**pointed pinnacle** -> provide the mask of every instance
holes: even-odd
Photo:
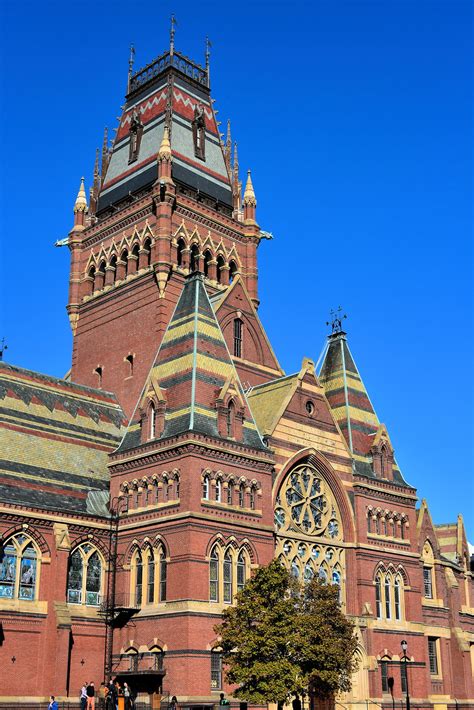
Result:
[[[169,137],[169,129],[167,125],[165,125],[164,130],[163,136],[158,154],[159,160],[171,160],[171,147]]]
[[[238,174],[239,169],[238,152],[238,145],[236,141],[234,144],[234,157],[233,161],[234,171]]]
[[[227,128],[226,147],[227,149],[230,157],[231,148],[232,144],[231,137],[231,124],[230,119],[228,119],[227,124]]]
[[[252,171],[248,170],[248,174],[247,181],[244,194],[243,205],[247,205],[251,206],[256,207],[257,203],[253,186],[251,178],[251,172]]]
[[[94,181],[99,175],[99,148],[96,148],[96,155],[94,167]]]
[[[85,212],[87,209],[87,202],[84,183],[84,178],[82,176],[80,186],[76,200],[74,206],[74,213],[81,212]]]
[[[105,126],[104,131],[103,145],[102,150],[103,154],[107,152],[108,148],[108,128],[106,127]]]

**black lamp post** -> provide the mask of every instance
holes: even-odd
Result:
[[[407,651],[407,644],[406,640],[402,640],[401,646],[403,653],[403,657],[405,665],[405,674],[406,696],[406,710],[410,710],[410,703],[409,688],[408,675],[407,664],[408,660]]]

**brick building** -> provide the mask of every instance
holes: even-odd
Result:
[[[112,148],[105,139],[100,162],[98,155],[89,201],[82,181],[74,208],[74,225],[68,237],[71,260],[68,311],[74,339],[70,380],[60,380],[0,363],[2,465],[0,473],[0,654],[2,669],[0,703],[9,708],[14,699],[42,700],[50,693],[75,699],[84,679],[102,682],[105,672],[126,680],[157,708],[162,694],[175,693],[183,707],[211,706],[225,687],[215,623],[255,568],[277,556],[299,578],[308,579],[315,574],[340,587],[341,605],[357,624],[359,665],[350,694],[338,700],[344,707],[392,706],[388,680],[392,677],[395,702],[405,701],[407,678],[412,706],[437,709],[474,705],[474,590],[462,517],[451,525],[434,526],[425,499],[417,508],[417,495],[399,469],[387,428],[377,418],[339,321],[334,321],[318,374],[311,359],[304,358],[299,373],[284,374],[259,319],[257,248],[264,235],[257,222],[255,194],[249,172],[242,197],[237,151],[229,132],[222,142],[210,94],[209,71],[175,51],[172,40],[169,50],[142,70],[130,73],[126,101]]]

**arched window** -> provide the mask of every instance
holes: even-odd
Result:
[[[202,498],[205,500],[209,500],[209,478],[206,474],[203,479],[203,487]]]
[[[159,551],[160,565],[160,576],[159,597],[159,601],[162,602],[166,601],[167,597],[167,564],[165,552],[164,548],[160,547]]]
[[[246,578],[246,564],[244,552],[240,551],[237,562],[237,593],[245,586]]]
[[[137,550],[135,557],[135,590],[134,594],[135,606],[139,609],[142,605],[143,579],[143,563],[141,551]]]
[[[94,371],[97,377],[97,387],[99,390],[102,386],[102,383],[103,371],[101,366],[97,366]]]
[[[229,481],[227,491],[227,504],[232,506],[233,502],[234,485],[233,481]]]
[[[377,619],[382,619],[382,578],[380,572],[376,577],[375,589],[376,605],[376,615]]]
[[[109,265],[113,270],[113,275],[112,282],[115,282],[116,278],[116,271],[117,263],[117,259],[116,255],[113,255],[110,260],[110,264]]]
[[[232,603],[232,589],[233,585],[232,572],[232,558],[231,554],[229,550],[227,550],[224,557],[223,572],[223,588],[224,596],[223,594],[224,603]]]
[[[402,540],[405,539],[406,535],[406,530],[405,530],[407,522],[405,518],[401,518],[400,523],[400,535]]]
[[[209,264],[212,259],[211,251],[207,250],[206,250],[204,254],[204,274],[207,278],[209,275]]]
[[[424,597],[428,599],[433,599],[435,595],[434,592],[434,578],[433,574],[434,568],[434,556],[433,549],[429,541],[426,541],[424,545],[422,553],[423,563],[423,575],[424,593]]]
[[[155,406],[153,402],[150,402],[149,410],[148,414],[149,418],[149,439],[151,440],[155,439],[155,425],[156,419],[155,414],[156,416]]]
[[[236,261],[231,260],[229,264],[229,284],[230,282],[231,284],[234,279],[237,272],[237,266],[235,262]]]
[[[384,583],[384,590],[385,612],[385,618],[389,620],[392,618],[391,593],[391,586],[392,580],[390,575],[386,575]]]
[[[255,486],[252,486],[250,489],[250,508],[251,510],[255,510],[255,506],[256,492]]]
[[[225,265],[225,260],[220,254],[217,259],[216,272],[216,278],[218,283],[221,283],[222,279],[222,269]]]
[[[217,546],[214,546],[211,552],[210,559],[210,583],[209,596],[211,602],[217,602],[219,599],[219,555]]]
[[[222,687],[222,655],[220,651],[216,649],[211,652],[211,690],[220,690]]]
[[[144,248],[147,252],[147,256],[146,261],[147,266],[150,266],[151,262],[151,253],[152,243],[150,238],[147,238],[144,243]]]
[[[154,601],[155,595],[155,562],[153,550],[149,548],[147,559],[147,603],[151,605]]]
[[[132,249],[132,256],[134,257],[138,268],[139,250],[140,248],[138,243],[135,243]]]
[[[125,360],[127,367],[127,377],[131,377],[133,376],[134,362],[134,358],[132,354],[130,354],[126,356]]]
[[[235,357],[242,357],[242,346],[243,326],[243,322],[239,317],[234,320],[234,328],[233,353]]]
[[[100,596],[102,584],[102,563],[98,552],[90,543],[84,543],[74,550],[69,557],[67,599],[68,603],[79,604],[84,604],[90,606],[98,606],[100,603]]]
[[[380,535],[380,518],[378,514],[375,517],[375,533],[379,535]]]
[[[239,506],[243,508],[244,506],[245,508],[245,486],[242,482],[239,487]]]
[[[91,294],[95,291],[94,284],[95,275],[96,271],[95,266],[92,265],[89,270],[88,272],[89,284],[89,294]]]
[[[128,250],[126,249],[122,251],[122,252],[120,260],[125,264],[124,271],[124,278],[127,276],[128,272]]]
[[[184,239],[180,238],[177,243],[177,265],[182,267],[183,263],[183,252],[185,248],[185,244]]]
[[[227,422],[226,420],[227,436],[230,438],[234,438],[235,410],[235,405],[233,401],[234,400],[230,400],[227,409]]]
[[[371,533],[371,528],[372,518],[371,511],[369,511],[367,517],[367,532],[370,533]]]
[[[198,270],[199,268],[199,248],[197,244],[193,244],[191,247],[190,256],[190,272],[194,272]]]
[[[17,534],[7,540],[0,548],[0,598],[34,601],[36,595],[36,588],[38,568],[38,553],[31,539],[23,534]]]
[[[222,483],[221,479],[217,479],[215,485],[215,498],[216,502],[221,502],[222,498]]]
[[[387,535],[387,530],[386,519],[384,515],[382,515],[381,518],[381,534],[385,536]]]
[[[394,582],[394,602],[395,620],[401,620],[402,616],[401,599],[401,580],[399,575],[396,575]]]

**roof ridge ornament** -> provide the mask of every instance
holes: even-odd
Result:
[[[172,56],[174,53],[175,28],[177,25],[176,19],[174,13],[171,15],[170,24],[170,55]]]
[[[342,314],[342,308],[340,305],[337,310],[331,309],[330,313],[331,319],[330,321],[326,321],[326,325],[328,326],[330,325],[332,330],[331,335],[341,334],[344,332],[342,326],[342,321],[347,318],[347,314]]]

